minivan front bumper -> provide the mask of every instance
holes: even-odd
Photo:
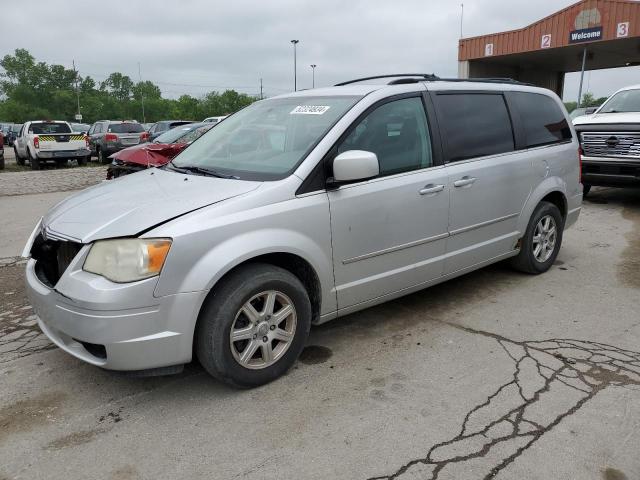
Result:
[[[37,315],[40,328],[51,341],[66,352],[86,362],[106,369],[131,371],[144,370],[183,364],[191,362],[193,333],[199,307],[203,299],[203,292],[184,293],[156,298],[152,295],[158,278],[127,284],[113,284],[105,279],[80,270],[65,273],[59,281],[65,280],[65,295],[41,282],[36,273],[36,261],[30,258],[26,267],[27,294]]]

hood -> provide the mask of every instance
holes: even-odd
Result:
[[[54,233],[85,243],[100,239],[135,235],[152,227],[192,211],[254,190],[260,186],[261,182],[253,182],[183,174],[157,169],[150,169],[102,183],[71,196],[57,205],[46,214],[43,220],[43,225]]]
[[[152,166],[161,166],[165,164],[183,150],[188,145],[176,143],[172,144],[156,143],[145,143],[129,147],[111,155],[110,158],[127,163]]]
[[[609,124],[640,124],[640,112],[621,112],[619,113],[599,113],[576,117],[573,121],[573,125]]]

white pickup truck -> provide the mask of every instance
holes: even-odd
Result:
[[[69,159],[76,159],[79,165],[84,165],[90,158],[90,152],[86,135],[73,132],[69,124],[64,121],[53,121],[43,120],[41,121],[32,121],[24,123],[14,143],[14,149],[16,161],[19,165],[24,165],[25,161],[29,161],[31,168],[37,170],[47,161],[53,161],[60,165],[66,164]]]
[[[615,93],[600,107],[592,114],[576,117],[573,121],[582,148],[582,180],[585,196],[592,185],[609,186],[640,186],[640,84],[623,88]]]

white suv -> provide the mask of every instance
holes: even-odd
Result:
[[[43,331],[60,348],[89,363],[108,369],[166,373],[180,370],[194,352],[208,373],[241,388],[263,384],[280,376],[297,360],[312,326],[415,291],[507,258],[521,271],[536,274],[548,271],[560,249],[563,231],[578,219],[582,198],[577,140],[561,100],[549,90],[506,81],[445,81],[426,75],[379,77],[376,86],[349,82],[330,88],[308,90],[259,101],[233,115],[199,138],[164,167],[146,170],[90,188],[58,204],[39,223],[26,247],[28,292]]]

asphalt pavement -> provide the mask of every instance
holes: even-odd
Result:
[[[0,259],[0,479],[170,479],[174,478],[247,479],[511,479],[634,480],[640,475],[640,190],[594,189],[577,225],[566,232],[559,258],[548,274],[528,276],[498,264],[420,292],[312,329],[308,345],[296,366],[282,379],[263,387],[246,391],[233,390],[213,380],[195,363],[177,377],[131,378],[87,365],[52,347],[38,331],[21,283],[23,266],[16,256],[41,213],[70,192],[0,196],[1,218]]]

